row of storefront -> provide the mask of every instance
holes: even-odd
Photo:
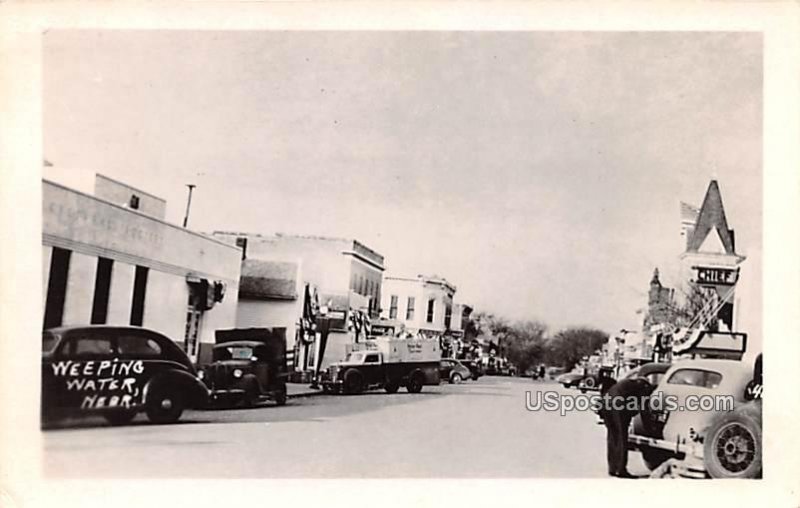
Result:
[[[435,338],[463,336],[462,318],[472,310],[453,301],[456,287],[441,277],[384,277],[384,257],[355,239],[220,231],[205,235],[164,221],[167,202],[157,196],[101,175],[95,175],[93,185],[70,186],[55,182],[59,178],[43,179],[42,237],[43,255],[43,328],[85,324],[133,325],[154,329],[173,339],[199,364],[208,360],[217,329],[264,327],[286,329],[288,358],[295,371],[310,373],[342,358],[351,344],[367,337],[373,324],[396,321],[393,331]]]

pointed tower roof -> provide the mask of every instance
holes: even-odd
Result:
[[[656,267],[653,274],[652,278],[650,282],[651,285],[656,285],[661,286],[660,280],[659,277],[659,271],[657,267]]]
[[[698,216],[696,225],[688,242],[687,252],[697,252],[703,244],[709,234],[716,230],[723,247],[726,254],[735,255],[734,235],[733,230],[729,229],[727,222],[720,192],[718,184],[716,180],[712,180],[709,185]]]

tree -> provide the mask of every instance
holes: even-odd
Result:
[[[546,341],[545,336],[547,328],[542,322],[529,321],[519,321],[508,327],[504,342],[505,355],[512,364],[513,364],[523,373],[530,368],[542,362],[544,358]]]
[[[604,344],[608,342],[609,336],[601,330],[585,327],[572,327],[560,331],[546,343],[546,353],[547,363],[561,366],[567,369],[572,369],[585,356],[593,355]]]

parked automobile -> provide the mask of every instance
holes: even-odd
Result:
[[[468,368],[471,374],[471,379],[476,380],[480,378],[484,374],[482,365],[479,360],[460,359],[459,361],[463,365]]]
[[[216,334],[217,343],[212,350],[212,363],[201,368],[198,373],[211,392],[211,401],[219,403],[240,403],[247,407],[253,407],[263,399],[272,400],[278,405],[284,405],[287,400],[287,388],[286,349],[285,328],[250,328],[246,329],[218,330]]]
[[[545,379],[556,379],[561,375],[565,373],[566,369],[562,367],[547,367],[546,370]]]
[[[608,387],[615,383],[614,376],[614,368],[610,366],[601,366],[593,373],[585,376],[580,381],[578,385],[579,390],[583,393],[590,391],[595,391],[604,392],[604,387]]]
[[[452,359],[442,359],[440,362],[439,370],[440,380],[446,380],[452,384],[459,384],[464,380],[472,378],[472,372],[458,360]]]
[[[91,325],[62,327],[45,330],[42,336],[42,421],[72,414],[101,414],[113,425],[129,423],[139,412],[145,412],[149,420],[155,423],[172,423],[178,421],[185,408],[198,408],[206,406],[209,394],[188,357],[172,340],[157,332],[145,328],[121,326]]]
[[[556,381],[566,388],[577,387],[586,375],[582,372],[577,372],[573,371],[566,373],[562,374],[556,378]]]
[[[439,371],[441,354],[437,341],[378,337],[365,342],[353,345],[353,350],[341,361],[330,364],[326,370],[322,372],[321,381],[325,393],[359,394],[369,389],[382,388],[389,394],[396,393],[400,387],[405,387],[409,393],[420,393],[425,385],[440,385]]]
[[[647,379],[651,385],[656,386],[659,384],[664,375],[672,365],[671,363],[655,362],[649,362],[651,363],[646,363],[628,372],[622,379],[632,379],[638,377]]]
[[[712,409],[692,411],[669,410],[665,407],[654,407],[653,402],[634,418],[629,442],[633,448],[641,451],[645,463],[651,470],[672,457],[683,459],[682,474],[688,477],[706,477],[751,478],[761,476],[761,402],[747,400],[746,389],[753,379],[752,366],[737,360],[719,359],[694,359],[675,362],[663,376],[655,390],[665,397],[674,397],[679,407],[686,407],[687,398],[699,396],[732,396],[734,407],[728,408],[716,405]]]

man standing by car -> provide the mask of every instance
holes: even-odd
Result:
[[[603,405],[600,410],[600,415],[607,428],[607,453],[608,471],[610,476],[622,478],[634,478],[627,470],[627,459],[628,452],[627,445],[629,424],[640,409],[640,402],[643,397],[649,396],[653,388],[645,378],[635,377],[628,379],[623,379],[609,388],[602,400]]]

